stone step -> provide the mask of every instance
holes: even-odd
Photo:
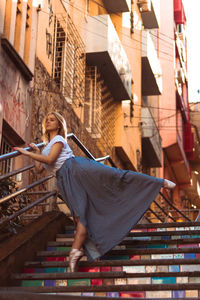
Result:
[[[162,297],[166,297],[170,298],[174,291],[181,291],[185,292],[188,291],[192,297],[200,297],[200,283],[195,283],[163,284],[132,284],[98,285],[90,285],[85,282],[85,285],[73,285],[73,282],[70,282],[71,286],[42,286],[43,282],[37,282],[36,280],[35,284],[36,286],[11,287],[5,287],[7,288],[1,287],[0,289],[0,293],[9,290],[10,291],[15,290],[16,292],[23,291],[28,292],[26,291],[37,293],[72,293],[70,292],[76,293],[103,292],[107,293],[114,292],[152,292],[152,297],[155,297],[153,292],[157,292],[161,299]],[[30,282],[26,284],[34,284],[34,282]],[[162,295],[163,290],[165,293]],[[193,290],[193,295],[192,293]]]
[[[46,279],[44,280],[57,279],[93,279],[122,278],[126,278],[126,272],[122,271],[120,272],[78,272],[70,273],[72,272],[54,273],[28,273],[12,274],[12,279],[19,280],[39,280]],[[190,272],[197,275],[199,273],[197,272]]]
[[[84,268],[105,267],[111,267],[116,268],[114,267],[131,266],[168,266],[170,265],[185,266],[185,270],[189,271],[191,267],[194,272],[194,267],[196,271],[200,271],[200,263],[199,259],[195,259],[189,258],[191,259],[181,258],[175,258],[173,259],[141,259],[127,260],[99,260],[90,262],[88,261],[80,261],[79,263],[79,267]],[[64,261],[58,261],[54,260],[56,261],[41,261],[25,262],[25,268],[64,268],[68,267],[68,261],[62,260]]]
[[[159,223],[137,224],[132,228],[136,229],[140,229],[153,228],[170,228],[177,227],[175,228],[181,227],[185,227],[187,231],[189,229],[187,228],[196,227],[200,226],[200,222],[173,222],[169,223]]]
[[[95,300],[106,300],[110,299],[114,297],[119,297],[118,293],[114,292],[108,293],[107,292],[108,296],[101,296],[101,294],[95,295],[95,299],[93,296],[92,298],[92,293],[84,293],[84,295],[83,296],[79,295],[73,295],[72,293],[68,294],[69,295],[65,294],[64,295],[59,293],[55,294],[40,294],[24,292],[8,291],[4,292],[0,292],[0,300],[52,300]],[[123,293],[123,300],[130,300],[130,296],[133,299],[138,299],[138,296],[140,296],[139,299],[141,300],[145,300],[148,298],[141,298],[142,293],[138,292],[129,292],[129,294],[125,294],[125,292]],[[199,296],[195,298],[191,297],[190,296],[189,300],[200,300]],[[186,299],[181,297],[177,298],[173,297],[173,299],[174,300],[184,300]],[[167,298],[165,297],[161,299],[164,300],[171,300],[172,298]],[[158,298],[152,298],[152,297],[149,299],[154,300],[158,300]],[[127,295],[127,297],[124,296]]]
[[[200,227],[200,222],[173,222],[171,223],[158,223],[140,224],[136,224],[133,228],[132,230],[136,230],[141,229],[145,230],[154,229],[158,229],[158,230],[162,228],[177,228],[175,229],[181,228],[184,230],[193,230],[196,228]],[[73,231],[75,230],[75,226],[70,226],[66,225],[65,228],[66,231]]]
[[[134,246],[132,247],[143,245],[155,245],[160,244],[173,245],[182,244],[180,245],[195,244],[199,244],[200,242],[200,238],[195,238],[181,239],[183,238],[172,240],[163,240],[159,239],[153,240],[142,240],[136,239],[138,240],[128,239],[128,238],[124,240],[118,245],[130,246]],[[50,241],[49,243],[48,241],[47,247],[71,247],[72,243],[73,242],[67,241]]]
[[[146,237],[150,239],[150,237],[154,237],[154,236],[158,237],[169,236],[182,236],[182,238],[191,238],[195,237],[200,238],[200,230],[178,230],[174,231],[168,230],[170,231],[150,231],[146,232],[142,231],[132,231],[128,233],[127,237]],[[72,233],[66,233],[62,234],[58,234],[56,235],[56,239],[61,239],[65,238],[65,239],[74,237],[74,234]]]
[[[134,249],[129,249],[112,250],[110,251],[103,257],[119,256],[146,255],[154,255],[171,254],[173,257],[173,254],[180,254],[189,253],[193,254],[196,253],[200,253],[200,248],[155,248],[147,249],[143,248],[137,249],[132,248]],[[59,251],[38,251],[37,254],[38,257],[63,257],[68,256],[70,251],[68,250],[61,251],[63,250]]]
[[[191,271],[185,272],[161,272],[163,271],[157,272],[145,272],[145,268],[139,269],[137,273],[131,273],[131,267],[123,267],[123,270],[127,271],[117,272],[78,272],[70,273],[72,272],[54,273],[26,273],[12,274],[12,279],[19,280],[52,280],[75,279],[106,279],[131,278],[139,279],[142,278],[163,278],[161,277],[168,278],[178,278],[178,281],[184,280],[185,282],[189,280],[185,278],[188,276],[191,283],[196,281],[200,282],[200,271],[196,271],[192,272]]]

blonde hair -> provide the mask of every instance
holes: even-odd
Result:
[[[43,134],[42,138],[44,142],[49,142],[49,135],[46,130],[46,120],[49,115],[53,114],[56,118],[58,121],[60,127],[58,133],[60,135],[64,138],[67,139],[67,127],[66,122],[62,115],[55,111],[51,111],[53,112],[49,112],[44,118],[42,124],[42,130]]]

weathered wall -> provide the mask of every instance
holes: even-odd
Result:
[[[54,110],[60,112],[66,120],[68,129],[68,133],[74,133],[88,149],[95,157],[100,157],[102,155],[96,144],[84,127],[70,105],[61,94],[58,89],[54,81],[52,81],[47,71],[42,64],[39,59],[36,59],[35,74],[34,88],[33,95],[33,102],[32,125],[32,141],[41,142],[42,128],[41,124],[44,117],[47,113]],[[83,155],[83,152],[79,151],[77,147],[69,141],[70,146],[72,147],[76,155]]]
[[[3,111],[2,116],[12,128],[19,136],[22,140],[26,141],[29,140],[30,126],[31,124],[30,119],[32,106],[31,103],[31,96],[29,92],[29,83],[25,80],[20,72],[9,58],[5,52],[1,47],[0,52],[0,103],[2,106]],[[1,118],[0,123],[3,122]]]

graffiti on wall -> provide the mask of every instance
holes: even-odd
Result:
[[[49,29],[52,23],[53,19],[53,12],[52,5],[50,1],[51,0],[48,0],[48,4],[49,18],[49,26],[48,30],[46,27],[46,53],[49,59],[52,59],[52,46],[53,42],[52,35],[49,31]]]
[[[47,30],[46,28],[46,51],[48,58],[51,58],[52,54],[52,36]]]
[[[29,112],[28,89],[28,85],[26,81],[24,81],[21,75],[5,58],[4,60],[0,61],[0,66],[1,70],[0,75],[0,97],[3,110],[3,117],[8,123],[20,136],[23,140],[25,138],[25,134],[26,128],[29,123]]]

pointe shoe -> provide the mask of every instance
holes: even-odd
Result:
[[[167,189],[174,189],[176,185],[175,183],[169,180],[165,179],[164,178],[164,183],[163,187]]]
[[[85,253],[81,250],[76,249],[72,249],[70,252],[69,257],[69,271],[71,272],[75,272],[77,265],[77,264],[80,259],[84,254]]]

